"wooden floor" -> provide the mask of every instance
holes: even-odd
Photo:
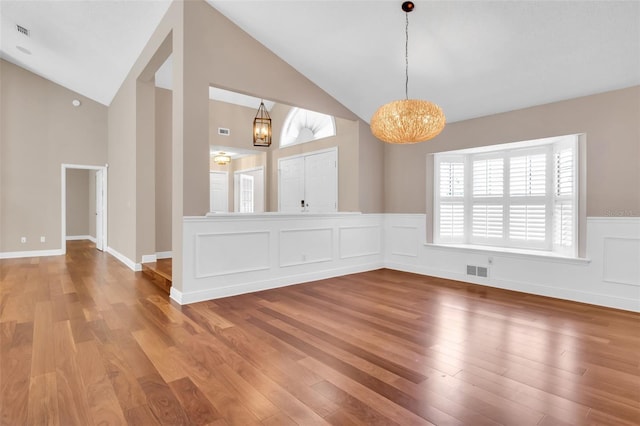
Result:
[[[427,424],[446,425],[636,425],[640,424],[640,316],[632,313],[514,293],[387,270],[376,271],[182,307],[169,302],[167,295],[140,273],[133,273],[107,254],[97,252],[89,242],[69,241],[67,256],[0,261],[0,408],[2,425],[180,425],[415,425]]]

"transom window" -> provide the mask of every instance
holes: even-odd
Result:
[[[279,146],[283,147],[307,142],[336,135],[336,131],[335,120],[333,116],[320,113],[300,108],[292,108],[287,117],[283,125],[283,130]]]
[[[477,244],[501,247],[544,250],[575,256],[577,248],[577,203],[578,199],[577,164],[578,135],[559,137],[435,154],[434,227],[434,243]]]

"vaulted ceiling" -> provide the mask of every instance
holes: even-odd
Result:
[[[440,105],[451,122],[640,84],[640,1],[421,1],[417,0],[415,11],[409,15],[409,97],[427,99]],[[320,0],[277,1],[207,0],[211,5],[367,122],[379,105],[405,96],[405,16],[400,7],[402,1],[374,0],[332,1]],[[107,106],[171,2],[166,0],[136,1],[25,1],[1,0],[0,4],[1,28],[0,55],[5,59]],[[16,24],[30,30],[29,38],[16,30]]]

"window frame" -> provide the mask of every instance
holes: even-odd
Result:
[[[579,134],[573,134],[564,136],[439,153],[434,154],[433,227],[433,243],[438,244],[457,244],[518,250],[522,249],[553,253],[576,257],[578,252],[579,210]],[[464,200],[463,204],[464,218],[464,236],[456,238],[441,234],[441,210],[443,203],[443,197],[441,193],[441,164],[452,161],[462,162],[464,166]],[[511,162],[516,157],[545,154],[544,169],[545,195],[511,195]],[[531,238],[519,239],[512,237],[511,212],[517,206],[541,206],[544,205],[544,240],[536,240]],[[477,195],[476,187],[478,180],[474,181],[474,167],[477,161],[503,158],[502,169],[502,196]],[[474,207],[502,205],[502,237],[490,237],[488,226],[482,236],[474,234]],[[556,196],[559,182],[558,155],[567,149],[571,149],[571,195]],[[558,207],[560,213],[568,211],[569,219],[562,222],[555,217]],[[556,228],[569,222],[569,226],[565,229]],[[488,225],[491,217],[486,214]],[[567,235],[572,243],[567,244]],[[535,226],[535,216],[532,220]]]

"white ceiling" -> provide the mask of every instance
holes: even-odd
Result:
[[[640,84],[640,1],[415,1],[417,9],[409,15],[409,96],[439,103],[451,122]],[[333,0],[263,1],[206,0],[230,19],[366,121],[381,104],[404,97],[404,13],[396,0]],[[107,1],[22,1],[0,0],[2,40],[0,54],[6,59],[104,104],[109,104],[124,78],[168,6],[167,0]],[[15,30],[16,22],[32,30],[31,40],[24,40]],[[28,48],[33,54],[28,56],[16,49],[18,45]]]

